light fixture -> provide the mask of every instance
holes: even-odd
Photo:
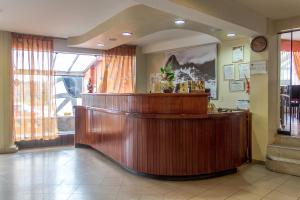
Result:
[[[176,19],[174,23],[177,25],[181,25],[185,23],[185,20],[181,19]]]
[[[237,36],[236,35],[235,33],[229,33],[228,32],[227,37],[231,37],[230,38]]]
[[[125,36],[131,36],[133,34],[129,32],[123,32],[122,35]]]
[[[103,47],[105,45],[101,43],[99,43],[95,44],[99,47]]]

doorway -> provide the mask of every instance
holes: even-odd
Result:
[[[300,30],[291,31],[280,33],[279,57],[280,69],[280,121],[281,125],[279,133],[282,134],[298,137],[300,137]]]

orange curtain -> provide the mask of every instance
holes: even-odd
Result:
[[[294,64],[296,73],[297,75],[299,81],[300,79],[300,51],[296,52],[293,52]]]
[[[55,85],[54,74],[52,66],[53,56],[53,39],[45,37],[24,35],[13,33],[12,38],[13,74],[14,84],[14,133],[15,141],[28,140],[35,140],[43,139],[45,140],[57,138],[56,108],[55,101]]]
[[[291,52],[291,46],[292,44],[292,49],[294,65],[295,71],[299,80],[300,80],[300,41],[298,41],[292,40],[294,41],[288,40],[281,40],[281,51]]]
[[[134,92],[135,76],[135,58],[136,60],[135,51],[135,46],[121,46],[112,49],[103,51],[102,60],[97,68],[97,92],[104,93],[130,93]]]

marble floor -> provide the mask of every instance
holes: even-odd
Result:
[[[13,199],[28,200],[104,200],[116,199],[133,200],[139,199],[148,200],[181,200],[185,199],[196,200],[211,200],[215,199],[242,200],[254,200],[258,199],[273,200],[287,200],[300,199],[300,177],[285,175],[276,173],[266,170],[264,166],[252,164],[245,165],[239,168],[238,173],[217,178],[193,181],[161,181],[133,175],[122,169],[93,150],[87,149],[76,149],[72,147],[65,147],[63,148],[53,148],[21,151],[15,154],[0,155],[0,200],[9,200]]]

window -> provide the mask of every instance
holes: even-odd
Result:
[[[57,116],[72,116],[74,115],[73,110],[73,106],[81,105],[81,101],[82,85],[82,77],[78,76],[68,76],[64,75],[66,76],[56,76],[55,78],[56,98],[56,102]]]
[[[82,101],[81,94],[83,91],[83,78],[84,72],[90,68],[94,64],[96,60],[96,55],[77,54],[71,53],[56,52],[54,56],[53,66],[55,73],[55,90],[56,92],[55,97],[56,105],[57,123],[59,134],[74,133],[75,126],[74,111],[73,107],[81,104]]]

